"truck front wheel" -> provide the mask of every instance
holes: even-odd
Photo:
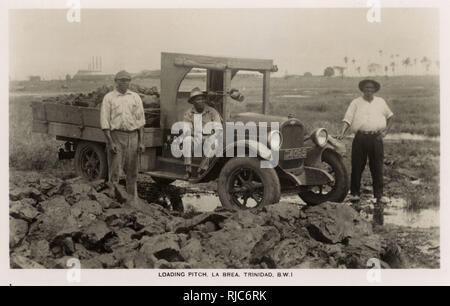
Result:
[[[98,143],[92,142],[81,142],[77,144],[74,158],[75,160],[75,167],[77,175],[82,177],[90,181],[98,180],[107,178],[108,168],[106,152],[104,146]]]
[[[255,209],[270,204],[279,202],[280,196],[280,184],[279,179],[275,170],[271,168],[261,168],[259,158],[238,157],[232,159],[225,164],[220,173],[218,181],[218,192],[221,203],[225,208],[234,209]]]

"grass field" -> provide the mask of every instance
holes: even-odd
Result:
[[[351,100],[361,95],[356,85],[363,78],[354,78],[299,77],[295,78],[271,78],[270,113],[276,115],[284,115],[293,114],[303,122],[307,128],[325,127],[333,134],[338,133],[345,111]],[[439,76],[400,76],[387,78],[383,77],[374,78],[381,82],[382,88],[376,95],[383,97],[390,106],[395,115],[392,131],[398,133],[402,132],[432,136],[440,135]],[[232,113],[238,113],[244,111],[254,111],[258,112],[261,108],[262,94],[262,79],[253,77],[244,77],[239,75],[232,80],[232,87],[240,89],[246,98],[243,103],[233,103]],[[39,93],[54,92],[87,92],[105,84],[100,81],[48,81],[26,85],[26,90]],[[187,79],[182,82],[180,90],[188,91],[197,85],[204,89],[205,80],[200,79]],[[154,86],[160,87],[160,81],[156,79],[137,79],[132,82],[149,87]],[[61,89],[62,84],[67,84],[69,88]]]
[[[32,111],[30,103],[33,99],[32,97],[11,97],[9,107],[9,132],[10,142],[9,140],[10,167],[26,170],[41,170],[49,168],[53,168],[58,165],[56,149],[62,143],[55,140],[54,137],[44,134],[32,133]]]
[[[334,78],[314,77],[308,78],[302,77],[287,79],[272,79],[271,88],[271,113],[277,115],[293,114],[303,122],[308,128],[325,127],[333,134],[338,133],[346,109],[350,102],[361,94],[357,87],[360,78]],[[377,78],[382,85],[382,89],[376,95],[383,97],[387,102],[395,114],[394,123],[392,131],[398,133],[402,132],[432,136],[440,135],[439,104],[439,79],[435,77],[393,77],[389,78]],[[251,81],[252,86],[245,87],[244,94],[248,98],[246,102],[246,110],[250,111],[260,109],[260,93],[261,89],[258,85],[262,80],[238,80],[236,87],[241,88],[238,84]]]

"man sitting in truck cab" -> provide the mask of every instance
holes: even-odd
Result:
[[[194,105],[186,111],[184,115],[184,122],[189,123],[190,125],[190,129],[193,134],[194,128],[194,115],[198,114],[202,114],[202,128],[209,122],[215,122],[223,124],[222,119],[220,115],[217,110],[210,106],[206,105],[206,94],[197,87],[196,87],[191,90],[188,102]],[[185,157],[186,174],[186,178],[190,178],[192,174],[192,157]],[[190,135],[191,145],[192,153],[195,145],[202,145],[205,136],[203,136],[201,140],[197,137]],[[209,165],[209,158],[205,157],[202,162],[200,166],[199,170],[206,170]]]

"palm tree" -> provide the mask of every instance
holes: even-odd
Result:
[[[402,64],[405,68],[405,74],[409,73],[408,72],[408,68],[411,64],[411,61],[409,57],[406,58],[406,59],[402,61]]]
[[[421,60],[420,63],[421,61],[421,63],[424,67],[426,72],[428,73],[431,65],[431,61],[428,57],[424,56]]]
[[[346,55],[344,58],[345,68],[348,69],[348,63],[349,59]]]
[[[355,69],[356,67],[356,60],[354,58],[352,59],[353,69],[357,70]]]
[[[394,61],[390,63],[391,68],[393,76],[394,74],[395,76],[395,67],[396,65]]]
[[[414,58],[413,61],[414,71],[414,75],[417,75],[417,58]]]

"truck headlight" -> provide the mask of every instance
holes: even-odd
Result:
[[[315,130],[311,136],[312,139],[315,144],[321,147],[324,147],[326,144],[328,140],[328,133],[324,128],[320,128],[316,130]]]
[[[268,143],[271,149],[274,150],[278,150],[281,148],[282,142],[282,137],[281,133],[278,130],[274,130],[270,132],[268,136]]]

